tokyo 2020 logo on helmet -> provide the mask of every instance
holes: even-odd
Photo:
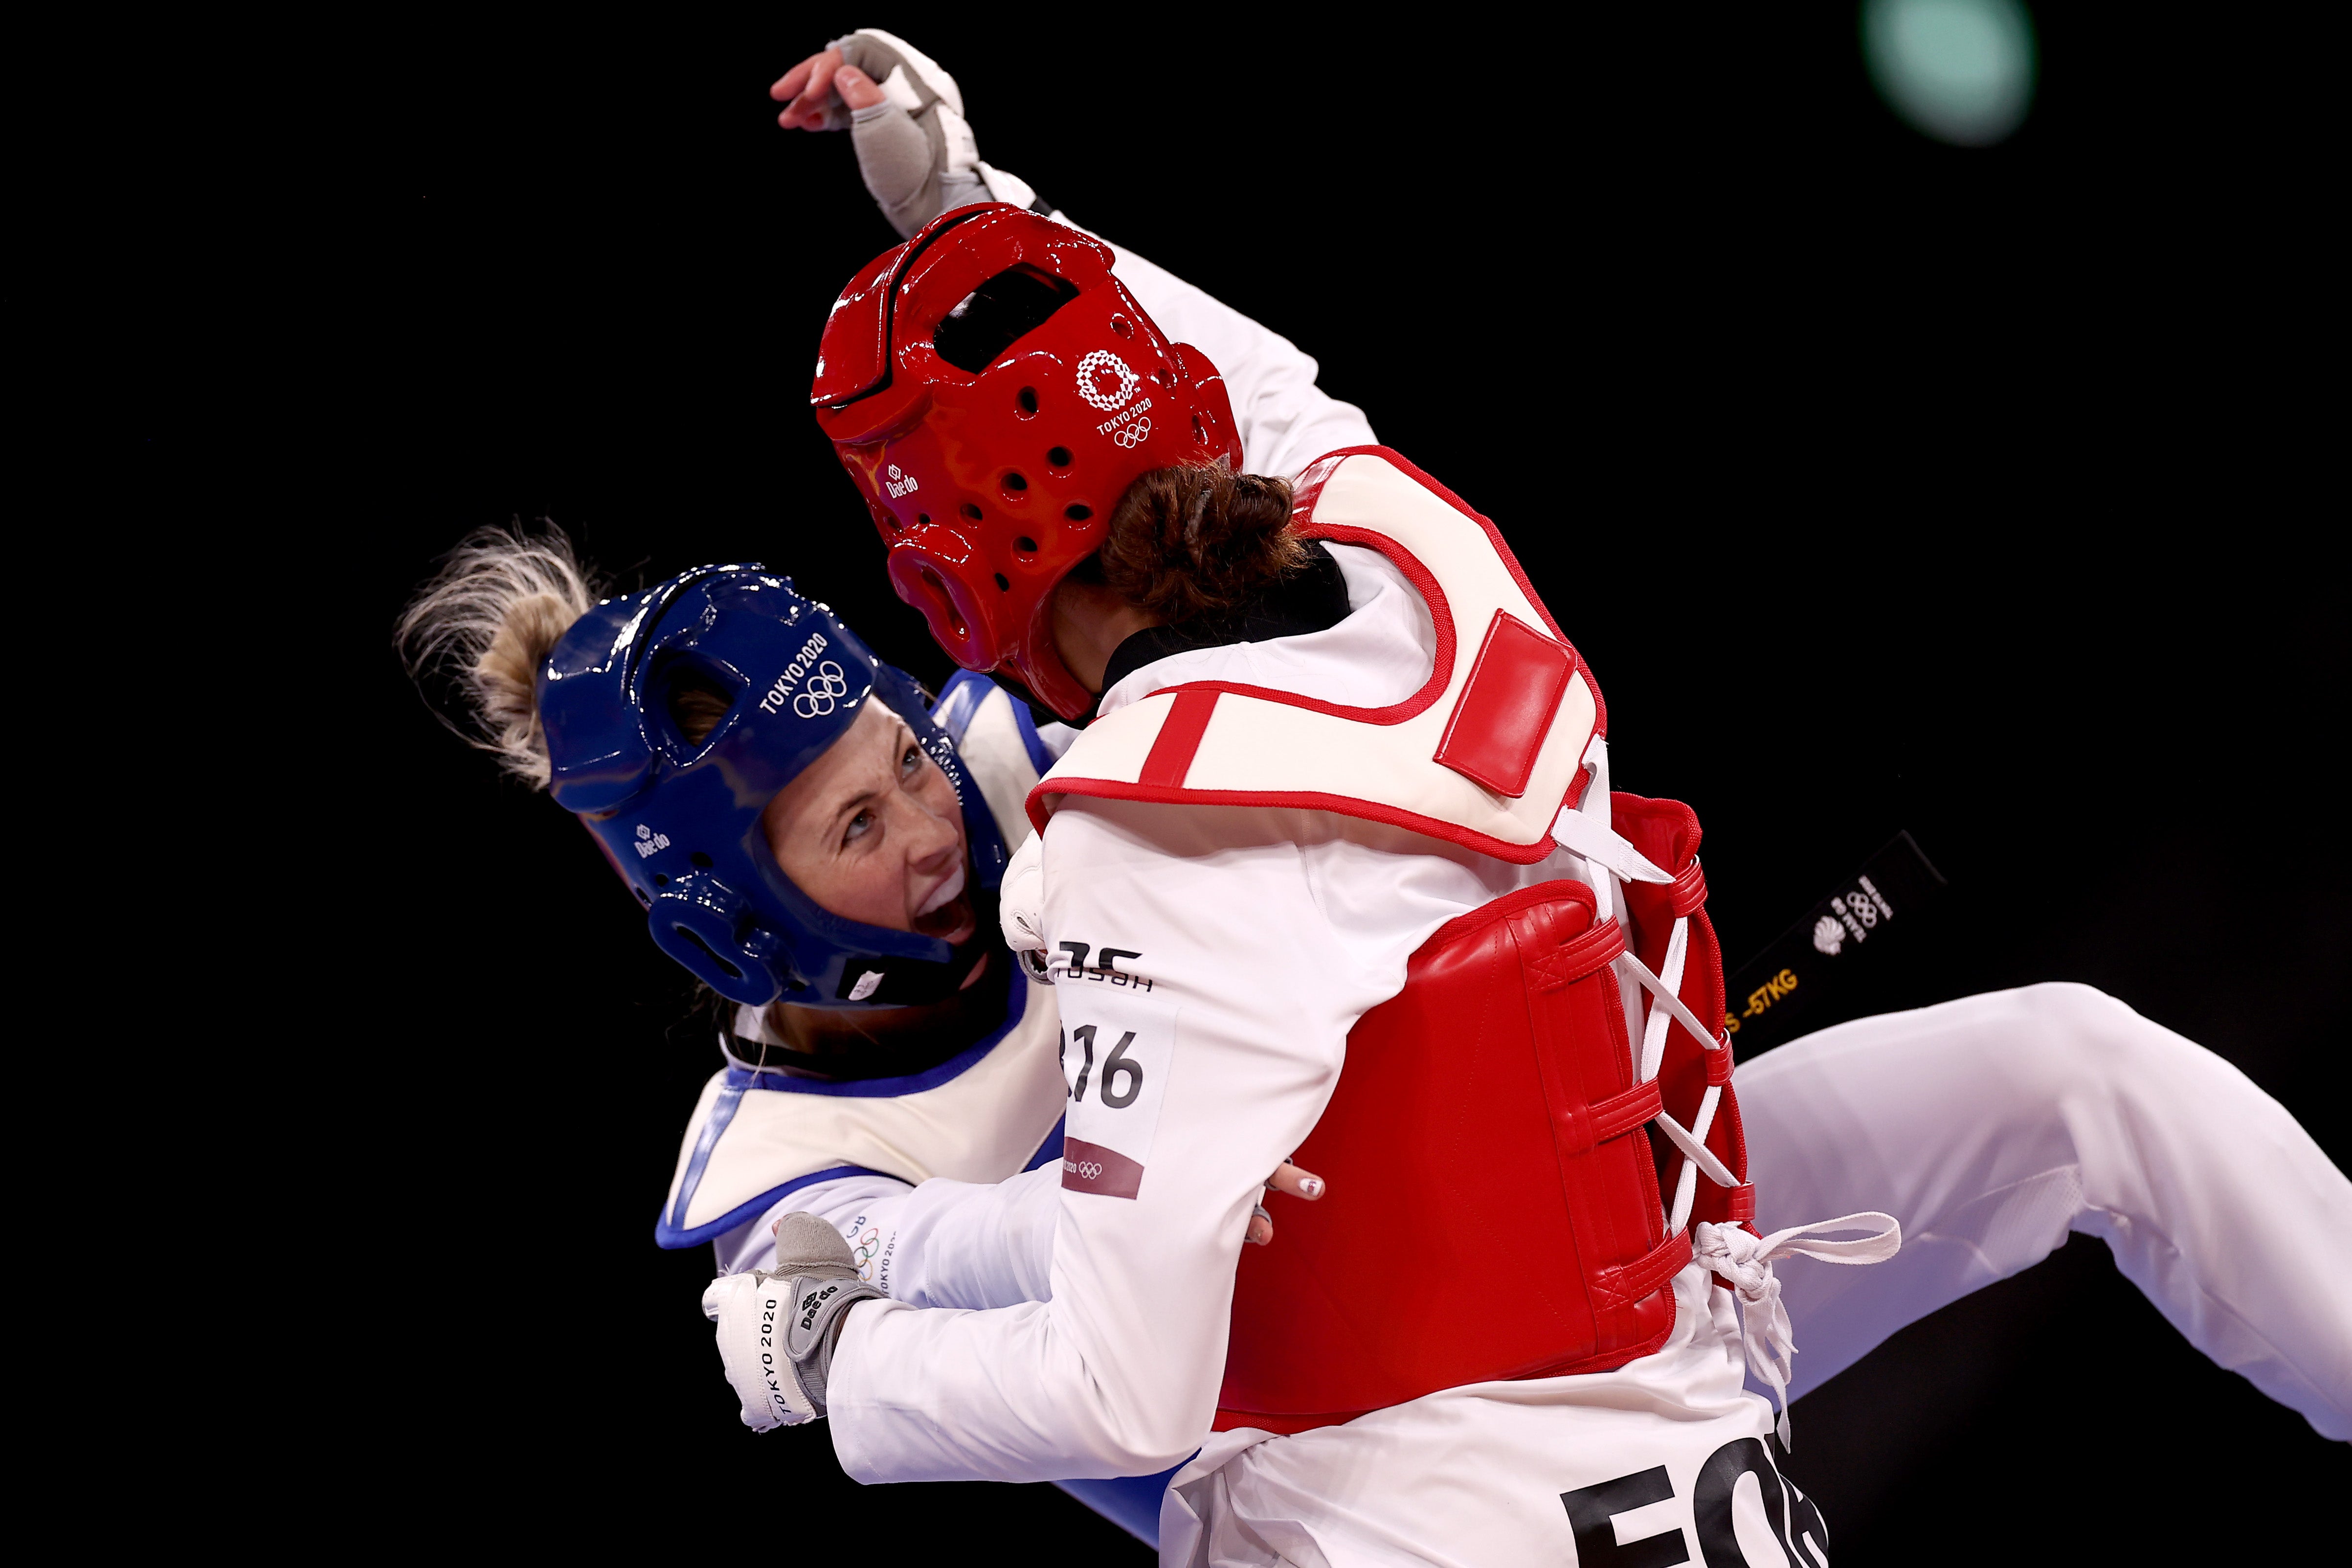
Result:
[[[847,683],[840,665],[828,660],[819,664],[803,689],[793,698],[793,710],[803,719],[814,719],[831,715],[835,710],[836,701],[847,692]]]
[[[1241,447],[1222,377],[1201,351],[1170,341],[1113,275],[1114,252],[1090,236],[1018,207],[989,203],[953,210],[861,270],[837,300],[823,336],[811,404],[887,542],[893,588],[924,614],[936,639],[963,668],[996,672],[1063,717],[1080,716],[1094,701],[1053,648],[1048,611],[1055,587],[1101,545],[1105,522],[1137,478],[1183,462],[1241,464]]]
[[[1087,354],[1079,363],[1076,379],[1080,396],[1097,409],[1109,413],[1122,407],[1133,395],[1140,381],[1126,362],[1108,351],[1098,350]]]

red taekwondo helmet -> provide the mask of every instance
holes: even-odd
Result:
[[[1110,247],[1072,227],[1006,204],[956,208],[864,268],[836,300],[824,334],[811,402],[888,545],[888,574],[898,595],[924,613],[939,643],[965,668],[1000,673],[1066,719],[1084,715],[1095,700],[1065,667],[1051,640],[1052,590],[1101,544],[1108,515],[1139,476],[1180,463],[1241,462],[1241,444],[1221,375],[1200,350],[1168,341],[1115,276]]]

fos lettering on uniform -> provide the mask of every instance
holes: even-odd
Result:
[[[1063,1007],[1062,1064],[1067,1098],[1062,1184],[1066,1189],[1131,1200],[1139,1195],[1171,1069],[1179,1007],[1148,991],[1064,984],[1060,993]]]

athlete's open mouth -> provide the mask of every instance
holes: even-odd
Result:
[[[963,866],[960,863],[948,873],[925,899],[917,911],[918,920],[929,915],[961,895],[966,884],[966,873]]]
[[[913,928],[918,933],[956,943],[968,940],[976,925],[974,912],[967,894],[968,881],[966,867],[961,863],[928,894],[913,918]]]

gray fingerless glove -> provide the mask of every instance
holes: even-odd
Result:
[[[783,1283],[791,1304],[782,1329],[782,1352],[791,1363],[802,1393],[817,1416],[824,1415],[830,1370],[848,1310],[861,1300],[885,1298],[883,1290],[859,1280],[850,1248],[832,1225],[814,1215],[797,1213],[786,1215],[778,1226],[775,1269],[753,1272],[755,1289]]]
[[[1028,205],[1034,193],[982,164],[957,83],[936,62],[892,35],[875,29],[861,29],[828,45],[883,88],[887,101],[845,116],[866,188],[898,232],[908,237],[942,212],[976,202],[1010,198],[1013,192],[991,186],[1018,186]]]
[[[776,1268],[715,1279],[703,1297],[703,1308],[717,1328],[718,1345],[729,1380],[739,1394],[744,1423],[758,1431],[822,1418],[826,1413],[831,1366],[848,1310],[862,1300],[886,1299],[885,1291],[858,1279],[848,1246],[832,1226],[814,1215],[796,1213],[784,1216],[777,1228]]]

